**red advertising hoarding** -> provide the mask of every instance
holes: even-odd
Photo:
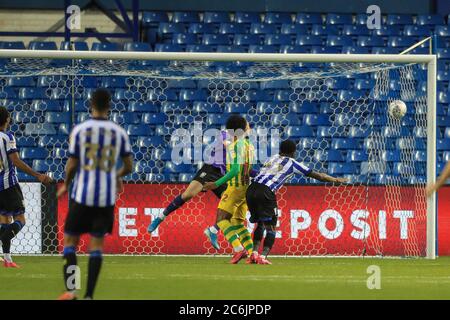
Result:
[[[277,240],[271,254],[306,255],[336,254],[341,255],[425,255],[426,241],[426,206],[423,190],[412,187],[379,187],[349,186],[335,187],[313,186],[286,186],[279,191],[279,222]],[[184,189],[186,185],[170,184],[157,185],[147,184],[127,184],[119,199],[116,209],[116,218],[113,234],[107,238],[105,253],[136,254],[154,253],[171,254],[202,254],[227,253],[231,252],[230,247],[220,235],[222,249],[218,252],[211,248],[202,231],[208,226],[215,223],[215,216],[218,200],[211,192],[203,193],[167,218],[157,231],[152,234],[147,234],[147,227],[153,217],[159,213],[172,199]],[[58,224],[61,231],[67,212],[67,198],[58,203]],[[442,229],[439,234],[443,239],[448,237],[448,229]],[[450,204],[442,200],[440,207],[444,211]],[[446,246],[442,246],[441,252],[450,253]],[[450,190],[446,189],[442,193],[446,195]],[[63,232],[58,232],[60,240]],[[250,230],[255,226],[249,224]]]

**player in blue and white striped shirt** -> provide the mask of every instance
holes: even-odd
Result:
[[[25,224],[25,210],[22,193],[17,176],[16,168],[36,178],[41,182],[47,184],[51,183],[52,179],[48,176],[36,172],[20,159],[14,136],[11,132],[7,132],[10,122],[11,117],[5,107],[0,107],[0,238],[4,255],[4,267],[20,267],[13,262],[10,254],[11,240],[18,234]]]
[[[247,191],[246,196],[247,203],[251,216],[250,221],[257,224],[253,237],[254,247],[254,251],[248,262],[260,264],[272,264],[266,259],[275,241],[275,229],[277,222],[277,202],[275,192],[287,181],[295,174],[302,174],[320,181],[336,183],[345,183],[347,179],[332,177],[324,173],[314,171],[295,160],[296,144],[290,140],[284,140],[280,146],[280,153],[269,158],[253,180]],[[262,241],[265,230],[267,235],[264,240],[262,256],[258,254],[258,249]]]
[[[104,236],[112,231],[114,220],[114,209],[117,191],[121,189],[121,178],[132,171],[132,161],[130,140],[124,129],[107,118],[110,108],[110,93],[103,89],[97,89],[91,98],[92,118],[74,127],[70,135],[69,150],[69,157],[66,167],[66,179],[64,185],[58,192],[58,198],[66,193],[73,181],[73,186],[70,196],[71,202],[64,229],[64,257],[66,261],[64,268],[64,276],[67,292],[60,297],[61,300],[70,300],[75,298],[75,288],[71,288],[67,280],[71,276],[69,267],[76,265],[76,249],[81,235],[87,233],[91,234],[88,282],[85,298],[92,298],[96,283],[101,267]],[[117,170],[116,166],[120,157],[123,161],[123,167]]]

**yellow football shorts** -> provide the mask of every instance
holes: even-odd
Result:
[[[217,208],[220,209],[231,214],[232,215],[231,222],[233,224],[243,224],[246,219],[246,216],[248,209],[246,201],[246,193],[248,185],[236,187],[234,186],[228,186],[222,195],[221,199]]]

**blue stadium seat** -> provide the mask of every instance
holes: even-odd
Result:
[[[191,11],[187,11],[189,12],[173,12],[172,19],[172,23],[191,23],[200,22],[200,20],[197,12]]]
[[[246,34],[248,30],[248,28],[245,24],[231,23],[222,23],[221,25],[220,23],[219,32],[221,34]]]
[[[333,89],[337,90],[338,89],[342,89],[350,87],[350,80],[345,78],[327,78],[324,83],[329,89]]]
[[[100,42],[94,42],[92,45],[91,50],[94,51],[119,51],[120,49],[120,45],[117,43],[112,43],[104,42],[98,43]]]
[[[406,150],[414,149],[418,150],[422,150],[426,149],[424,139],[413,138],[407,137],[401,137],[396,140],[396,147],[397,149]],[[439,149],[439,144],[442,139],[438,139],[437,143],[438,147],[438,151]]]
[[[339,35],[340,33],[339,27],[335,25],[325,25],[319,24],[321,25],[313,25],[311,29],[311,35],[316,36],[324,36],[335,35]]]
[[[405,27],[404,25],[404,30],[403,32],[404,36],[415,37],[419,37],[430,36],[432,32],[431,28],[429,26],[423,25],[406,25]]]
[[[292,97],[292,91],[290,90],[278,90],[274,92],[274,99],[272,99],[276,102],[288,102],[292,100],[291,95]]]
[[[282,12],[268,12],[265,14],[264,21],[266,23],[271,24],[275,24],[292,23],[293,20],[291,15],[290,13]]]
[[[320,26],[323,22],[323,20],[321,14],[317,13],[297,13],[296,17],[295,18],[295,23],[298,24],[320,24]]]
[[[184,48],[182,45],[174,44],[169,44],[157,43],[155,46],[155,51],[158,52],[184,52]]]
[[[343,48],[342,46],[342,53],[347,54],[369,54],[371,50],[370,49],[369,47],[362,47],[358,46],[354,47],[353,46],[349,47],[344,46]]]
[[[60,101],[51,100],[43,99],[45,100],[37,99],[39,100],[34,100],[32,101],[30,110],[35,111],[49,111],[60,112],[62,111],[62,107],[59,102]]]
[[[300,138],[298,142],[298,147],[299,145],[300,150],[316,150],[320,148],[325,148],[325,149],[329,147],[329,142],[330,141],[326,140],[314,138]]]
[[[290,112],[292,113],[282,114],[273,114],[270,119],[273,124],[276,125],[284,125],[297,126],[301,125],[301,122],[297,114]]]
[[[112,116],[112,120],[117,123],[122,124],[137,124],[141,121],[140,120],[137,114],[132,112],[127,112],[125,113],[120,114],[118,113],[113,113]]]
[[[313,157],[316,161],[323,162],[343,162],[344,158],[340,150],[335,150],[331,149],[329,150],[316,150]]]
[[[440,151],[446,151],[450,150],[450,139],[437,139],[437,150]]]
[[[366,161],[368,160],[368,156],[367,152],[359,150],[349,150],[347,154],[346,160],[348,163],[355,162],[361,162]]]
[[[160,11],[156,11],[154,12],[143,12],[141,20],[141,22],[144,27],[153,26],[158,24],[161,22],[168,22],[169,20],[167,13],[167,12]]]
[[[312,137],[314,136],[314,133],[311,127],[309,126],[290,126],[286,128],[286,132],[287,136],[293,138]]]
[[[204,101],[194,101],[193,106],[193,111],[199,113],[221,113],[222,111],[222,109],[219,104],[206,102]]]
[[[436,52],[438,60],[439,59],[450,59],[450,49],[448,48],[437,48]],[[449,78],[446,79],[449,80]]]
[[[23,42],[21,41],[0,41],[0,49],[25,49],[25,46]]]
[[[414,151],[414,160],[418,162],[426,162],[427,160],[427,155],[425,150],[418,150]]]
[[[70,123],[71,119],[71,114],[58,112],[47,112],[45,116],[45,121],[48,123]]]
[[[195,169],[195,167],[190,164],[177,164],[168,161],[168,162],[165,163],[163,170],[164,173],[192,173]]]
[[[193,101],[197,100],[198,101],[205,100],[209,97],[208,96],[206,91],[201,89],[197,90],[187,89],[182,89],[184,90],[180,90],[180,95],[179,93],[180,101]]]
[[[68,148],[68,136],[50,135],[44,135],[41,137],[39,137],[38,144],[39,147],[48,148],[53,148],[57,147]]]
[[[328,47],[320,46],[314,46],[312,47],[311,48],[311,53],[314,54],[336,54],[341,53],[342,50],[340,46],[332,46]]]
[[[277,53],[278,51],[278,47],[273,45],[250,45],[249,48],[248,52],[251,53]]]
[[[246,113],[250,110],[251,106],[243,103],[226,102],[224,109],[224,113],[236,113],[241,114]]]
[[[287,23],[281,25],[280,33],[283,34],[293,34],[297,35],[298,34],[302,34],[304,35],[308,33],[308,28],[306,25],[302,25],[296,24]]]
[[[261,22],[261,18],[259,13],[253,12],[236,12],[235,14],[234,21],[238,23],[245,23],[249,24],[253,23],[257,23]]]
[[[260,36],[253,34],[236,34],[234,38],[234,45],[239,45],[237,46],[246,45],[260,45],[262,42]]]
[[[289,108],[291,112],[306,114],[314,114],[319,113],[319,107],[317,103],[308,101],[304,101],[300,103],[294,102],[290,102],[289,104]]]
[[[160,23],[159,25],[158,32],[160,35],[164,35],[176,33],[184,33],[187,31],[186,28],[185,24],[179,23]]]
[[[56,50],[58,49],[56,43],[51,41],[30,41],[28,48],[31,50]]]
[[[21,99],[44,99],[48,98],[46,94],[46,90],[43,88],[26,87],[19,89],[19,93],[18,97]]]
[[[160,125],[164,124],[168,119],[167,115],[160,113],[147,113],[149,114],[144,114],[142,118],[142,123],[148,124],[151,125]]]
[[[37,144],[35,138],[30,136],[23,136],[19,137],[16,137],[16,141],[17,145],[19,148],[28,147],[35,147]]]
[[[224,34],[205,34],[204,36],[203,34],[202,44],[207,45],[229,45],[231,41],[228,35]]]
[[[360,46],[367,47],[365,46],[376,47],[381,47],[385,45],[384,40],[381,36],[359,36],[357,39],[357,45]]]
[[[25,147],[20,150],[20,157],[24,159],[43,159],[47,158],[49,154],[48,153],[47,149],[39,147],[34,147],[36,148],[30,147]]]
[[[270,34],[276,34],[278,30],[277,26],[273,24],[261,23],[255,23],[251,24],[249,32],[251,34],[263,34],[261,35]]]
[[[394,37],[389,37],[387,43],[388,47],[407,47],[411,46],[416,43],[416,40],[412,38],[408,37],[398,37],[392,36]]]
[[[280,89],[290,89],[289,81],[287,80],[272,80],[270,81],[265,81],[261,83],[261,89],[265,90]]]
[[[303,118],[303,122],[305,125],[314,126],[329,126],[330,124],[329,118],[327,115],[321,114],[304,114]]]
[[[398,163],[394,163],[393,170],[394,175],[410,176],[418,174],[419,175],[424,175],[425,171],[423,167],[424,166],[416,165],[406,164],[402,162]]]
[[[150,147],[154,148],[158,146],[164,146],[165,144],[163,137],[159,136],[149,136],[145,137],[139,137],[137,140],[137,146],[146,148]],[[156,158],[160,160],[162,159]]]
[[[139,124],[135,125],[133,124],[131,125],[127,125],[126,128],[128,135],[133,136],[147,136],[152,134],[152,131],[148,124]]]
[[[293,46],[289,46],[285,45],[286,46],[280,46],[280,53],[308,53],[310,50],[305,46],[297,45]]]
[[[357,36],[368,35],[371,33],[369,29],[368,29],[366,25],[345,25],[343,26],[342,35],[353,36]]]
[[[435,34],[441,37],[449,37],[450,35],[450,26],[448,25],[439,25],[435,27]]]
[[[264,44],[267,45],[291,45],[292,43],[292,39],[290,35],[276,34],[268,34],[265,36],[265,40]]]
[[[195,175],[196,174],[190,173],[180,173],[179,176],[179,182],[182,183],[190,183],[193,179]]]
[[[62,41],[60,45],[60,50],[64,50],[69,51],[67,50],[84,51],[89,51],[89,48],[87,43],[83,41]]]
[[[33,123],[42,122],[43,120],[41,114],[41,112],[27,111],[17,111],[13,113],[12,118],[14,123]]]
[[[355,25],[362,25],[367,26],[368,15],[365,13],[360,13],[355,16]]]
[[[15,88],[9,87],[5,87],[4,85],[3,90],[0,90],[0,99],[9,99],[11,100],[17,98],[18,96],[16,92],[17,91],[13,89]],[[25,94],[25,93],[28,95],[29,90],[26,90],[27,89],[34,89],[32,88],[23,88],[19,91],[25,90],[27,91],[22,93]],[[19,97],[20,99],[24,99],[23,97]],[[30,93],[35,92],[33,91],[29,93],[32,94]],[[31,96],[30,99],[32,98]]]
[[[377,36],[398,36],[402,35],[403,30],[402,26],[396,25],[383,25],[378,29],[373,30],[373,31],[372,35]]]
[[[227,120],[228,116],[223,114],[208,114],[206,120],[207,125],[210,126],[225,125],[225,124]]]
[[[190,34],[213,34],[217,32],[217,27],[214,25],[210,23],[193,23],[189,25],[188,32]]]
[[[32,77],[10,77],[6,78],[6,86],[11,87],[33,87],[35,86],[35,82]]]
[[[168,88],[177,89],[196,89],[197,87],[197,85],[195,81],[189,79],[177,80],[172,79],[167,81],[167,86]]]
[[[384,174],[390,172],[389,168],[386,163],[387,162],[377,161],[379,162],[369,161],[371,162],[363,161],[365,162],[361,162],[360,173],[362,175],[378,174],[376,175]]]
[[[183,45],[190,44],[197,44],[198,40],[198,38],[196,34],[188,33],[185,33],[181,34],[173,34],[172,39],[172,43],[175,44]]]
[[[172,154],[171,156],[172,151],[173,150],[167,147],[163,147],[165,148],[151,148],[150,153],[151,151],[151,159],[158,159],[163,161],[167,161],[172,159]]]
[[[332,139],[331,148],[333,149],[350,150],[354,150],[359,149],[358,142],[356,139],[352,138],[334,138]]]
[[[58,125],[58,135],[66,135],[66,136],[70,135],[71,129],[71,125],[68,123],[62,123]]]
[[[334,163],[336,162],[332,162],[328,164],[328,173],[331,175],[336,175],[351,174],[355,174],[357,173],[357,169],[355,164],[351,163],[344,163],[340,162]]]
[[[187,45],[186,48],[186,52],[214,52],[215,50],[214,51],[215,46],[201,45]]]
[[[348,132],[348,136],[354,138],[365,138],[367,137],[369,133],[369,129],[365,127],[363,127],[356,125],[357,126],[352,126],[350,127]],[[355,124],[359,121],[353,119],[349,122],[351,122],[354,124]]]
[[[152,51],[149,43],[137,42],[129,42],[124,44],[123,49],[124,51],[143,52],[148,52]]]
[[[396,54],[400,52],[401,50],[402,49],[388,47],[373,47],[372,50],[372,54]]]
[[[349,25],[353,24],[353,19],[351,14],[344,14],[329,13],[326,17],[326,24],[337,25]]]
[[[444,24],[444,20],[442,16],[438,14],[429,15],[419,14],[418,16],[417,14],[416,23],[418,25],[440,25]]]
[[[386,137],[395,137],[408,136],[411,134],[408,128],[407,127],[391,126],[385,126],[381,128],[381,134]]]
[[[322,46],[323,44],[322,38],[319,36],[299,35],[301,36],[298,36],[295,42],[296,45],[307,46],[305,45],[312,46]]]
[[[230,16],[228,12],[218,12],[220,11],[215,12],[207,11],[208,12],[204,12],[203,18],[203,22],[206,23],[226,23],[231,21]]]
[[[401,160],[401,154],[400,150],[383,150],[381,154],[381,158],[383,161],[390,162],[400,162]]]
[[[388,15],[386,19],[386,24],[391,25],[404,25],[413,24],[413,19],[412,15],[408,14],[388,14]]]
[[[136,162],[135,161],[133,171],[137,173],[141,173],[147,174],[151,173],[156,174],[160,172],[161,170],[162,165],[161,161],[157,160],[141,160]]]

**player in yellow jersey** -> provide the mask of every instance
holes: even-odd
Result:
[[[217,217],[217,224],[227,240],[233,246],[234,254],[231,263],[235,264],[252,253],[253,249],[253,243],[251,235],[245,225],[246,216],[248,208],[246,202],[246,192],[250,182],[250,175],[254,158],[254,147],[246,137],[250,129],[248,122],[242,116],[234,115],[228,119],[226,126],[228,130],[233,130],[233,141],[227,148],[227,174],[215,182],[209,182],[204,185],[204,190],[212,190],[226,183],[229,185],[222,196],[218,206]]]

